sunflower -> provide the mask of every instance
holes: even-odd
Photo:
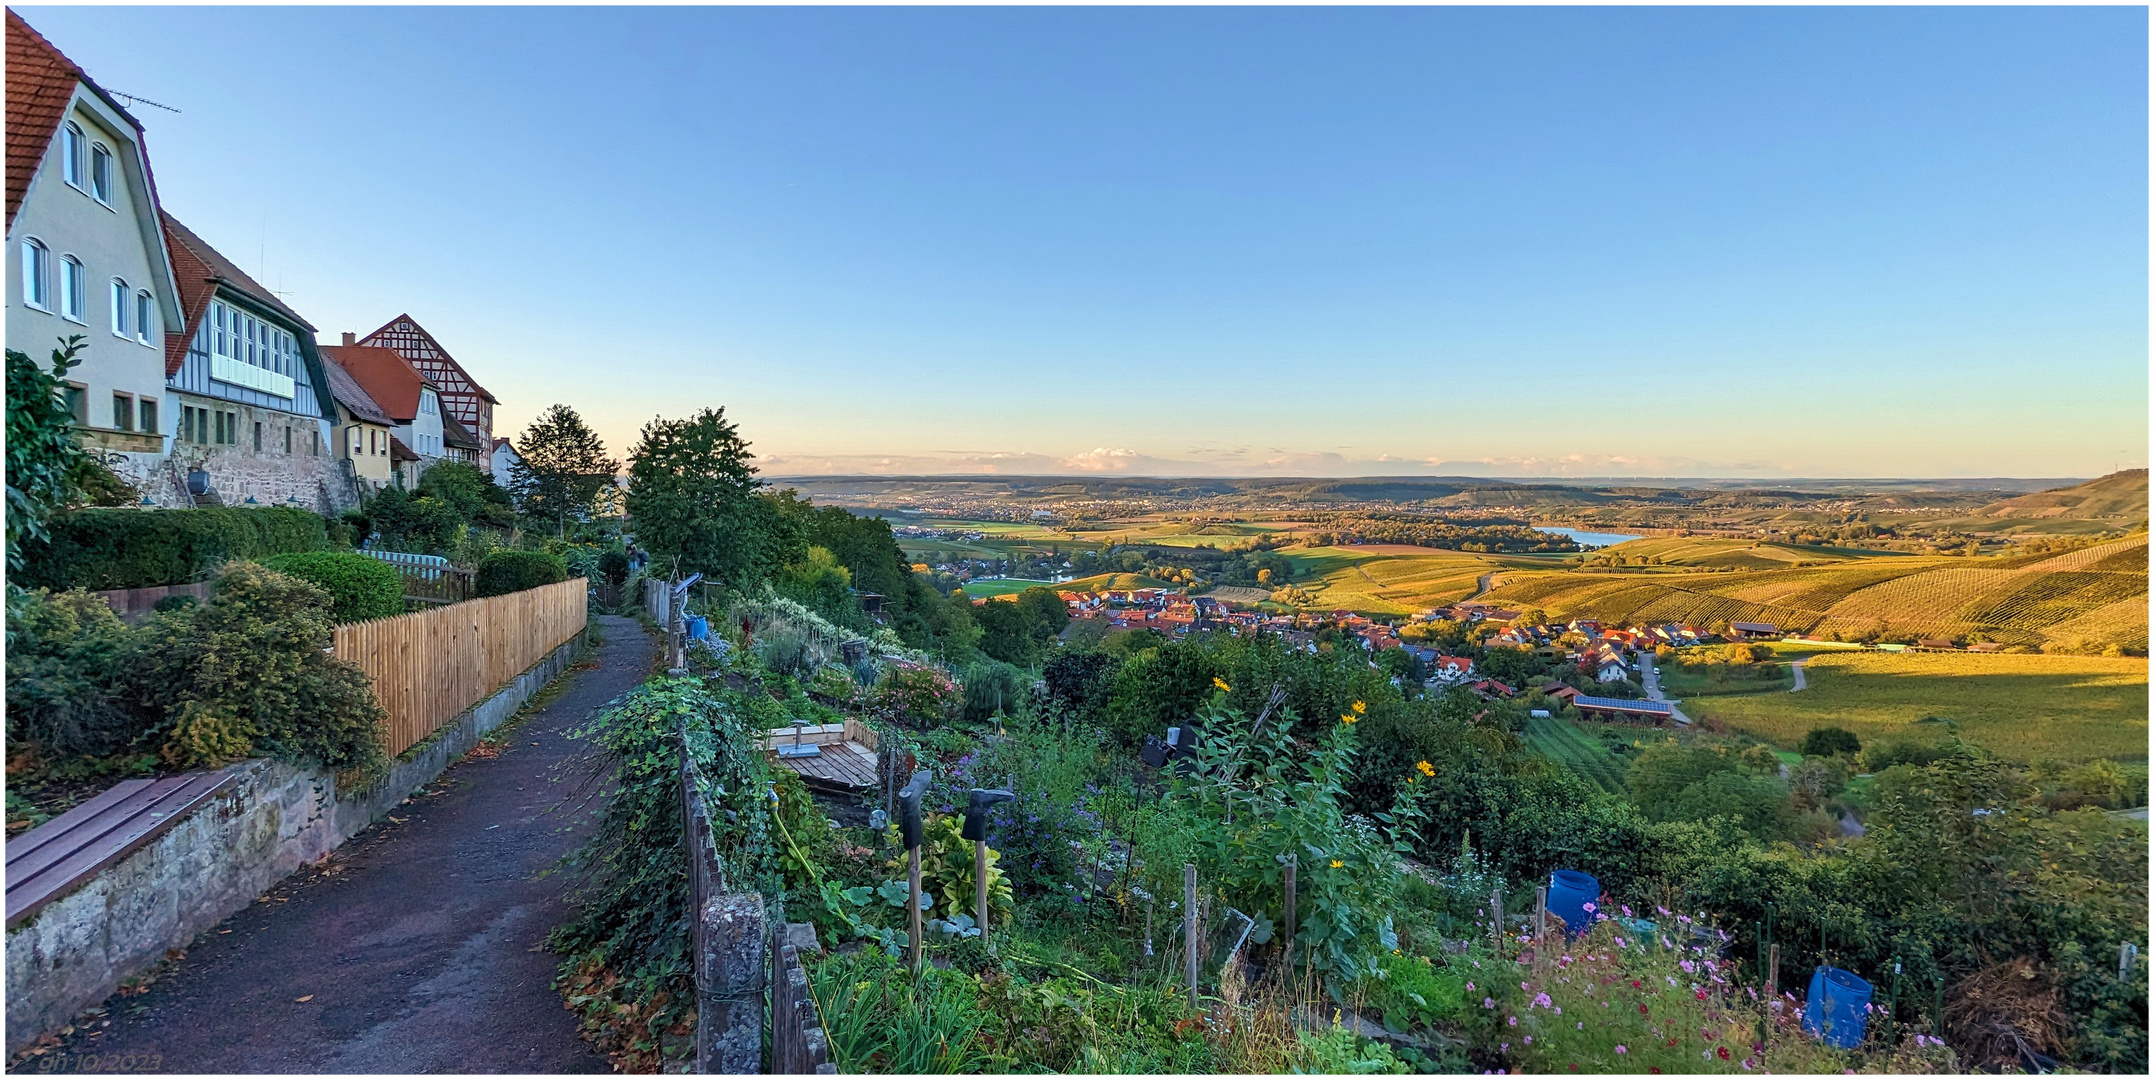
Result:
[[[1365,713],[1367,708],[1366,703],[1360,700],[1356,700],[1352,705],[1352,711],[1357,715]]]
[[[1213,685],[1219,690],[1223,692],[1230,692],[1231,688],[1223,679],[1215,676],[1212,681]]]

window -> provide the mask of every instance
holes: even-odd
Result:
[[[157,400],[150,398],[141,398],[139,402],[139,421],[138,430],[150,434],[161,434]]]
[[[253,448],[255,452],[260,453],[263,449],[263,425],[260,421],[253,424]]]
[[[155,303],[152,294],[143,290],[136,295],[135,304],[134,328],[136,339],[144,345],[151,344],[150,330],[155,314]]]
[[[87,389],[79,385],[69,385],[63,390],[65,403],[76,424],[87,427],[88,423]]]
[[[293,436],[292,429],[288,424],[284,428],[284,454],[291,455],[293,451]]]
[[[78,322],[86,322],[86,295],[85,272],[80,262],[70,255],[62,255],[60,267],[61,314],[66,318]]]
[[[68,184],[79,189],[85,188],[84,136],[81,128],[71,120],[63,127],[61,143],[63,177]]]
[[[116,278],[111,281],[111,329],[116,336],[128,337],[128,324],[133,302],[133,293],[128,283],[121,279]]]
[[[49,250],[36,238],[26,238],[21,244],[23,301],[28,306],[48,312],[52,310],[52,289],[50,255]]]
[[[103,144],[93,144],[90,157],[90,193],[99,201],[109,206],[112,202],[113,185],[112,180],[113,155]]]
[[[116,430],[128,431],[133,429],[134,413],[134,401],[130,395],[115,392],[112,397],[112,425]]]

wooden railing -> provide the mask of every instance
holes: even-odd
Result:
[[[398,755],[491,694],[584,629],[587,617],[587,583],[582,577],[551,585],[377,620],[340,625],[334,632],[334,654],[366,672],[388,717],[387,752]]]

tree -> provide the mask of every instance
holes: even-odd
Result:
[[[606,457],[603,443],[571,407],[558,403],[551,406],[527,427],[516,448],[520,458],[510,464],[510,486],[526,515],[541,520],[554,520],[558,534],[565,534],[567,520],[590,515],[621,466],[619,461]]]
[[[1852,755],[1859,753],[1861,749],[1859,738],[1853,733],[1840,727],[1825,727],[1809,730],[1801,745],[1800,751],[1804,756],[1829,757],[1843,754]]]
[[[805,556],[805,545],[799,525],[788,517],[775,499],[763,494],[748,446],[721,409],[705,409],[684,420],[655,419],[644,426],[632,459],[626,507],[638,541],[661,570],[682,574],[699,573],[738,587],[762,583],[780,568]]]
[[[75,500],[87,455],[75,438],[73,416],[61,394],[66,374],[76,364],[85,339],[79,334],[66,339],[52,352],[50,373],[19,351],[6,349],[7,377],[6,545],[9,570],[20,570],[19,543],[45,536],[44,524],[52,514]]]
[[[446,504],[465,522],[508,528],[514,525],[513,507],[508,493],[495,483],[491,475],[469,462],[442,460],[429,467],[421,476],[414,492],[417,496],[434,498]]]

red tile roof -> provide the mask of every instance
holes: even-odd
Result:
[[[359,420],[386,426],[393,426],[394,422],[326,349],[322,349],[325,370],[333,397]]]
[[[77,82],[85,78],[82,71],[10,9],[7,14],[6,77],[6,219],[9,227],[59,125]]]
[[[399,353],[385,346],[321,346],[318,351],[336,363],[397,423],[408,423],[416,418],[421,388],[432,385]]]
[[[316,328],[170,214],[161,212],[167,247],[170,253],[185,326],[183,334],[165,336],[167,376],[178,373],[219,286],[237,292],[283,316],[304,336],[311,336]]]

